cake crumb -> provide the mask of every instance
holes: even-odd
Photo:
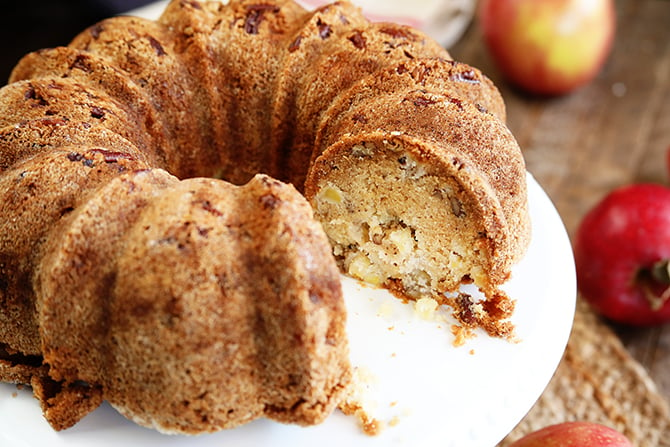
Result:
[[[346,415],[354,415],[358,420],[364,434],[371,436],[376,436],[380,434],[383,428],[383,422],[370,416],[366,410],[359,404],[350,402],[344,402],[340,404],[339,409]]]
[[[473,338],[474,334],[471,328],[461,325],[451,325],[451,331],[454,336],[454,339],[452,343],[454,347],[459,347],[464,345],[468,339]]]
[[[374,418],[370,418],[366,413],[359,417],[363,428],[364,433],[369,436],[377,436],[381,432],[383,424],[378,420]]]
[[[414,309],[416,314],[421,318],[425,320],[434,320],[436,311],[438,307],[438,303],[435,299],[428,297],[424,297],[419,299],[415,302]]]
[[[375,436],[381,433],[384,425],[382,421],[371,416],[371,411],[377,406],[377,402],[370,396],[370,386],[379,380],[377,377],[367,369],[362,367],[355,367],[352,382],[344,399],[339,405],[339,409],[346,415],[351,415],[356,416],[364,434],[371,436]]]
[[[379,307],[377,314],[377,316],[381,317],[388,318],[393,316],[393,306],[391,302],[389,301],[384,301]]]
[[[453,309],[452,315],[458,322],[460,326],[452,326],[452,332],[456,337],[455,346],[462,346],[467,338],[474,338],[474,329],[480,328],[486,331],[490,336],[505,339],[512,342],[518,342],[515,332],[515,326],[509,321],[515,306],[515,302],[507,297],[502,291],[498,290],[496,294],[483,301],[475,301],[471,295],[461,292],[456,297],[448,298],[448,303]]]

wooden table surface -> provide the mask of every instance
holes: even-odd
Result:
[[[508,125],[515,135],[524,153],[528,168],[553,201],[561,216],[571,238],[585,213],[613,188],[634,182],[654,182],[669,185],[670,181],[665,162],[665,154],[670,146],[670,0],[617,0],[617,34],[612,53],[601,73],[593,82],[567,96],[551,99],[541,99],[525,96],[513,90],[504,82],[485,49],[476,21],[461,41],[450,50],[454,58],[478,67],[499,86],[508,108]],[[670,324],[648,329],[613,327],[631,354],[645,367],[663,395],[670,401]]]

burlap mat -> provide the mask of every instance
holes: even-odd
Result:
[[[670,411],[668,402],[656,391],[655,385],[641,365],[631,357],[615,334],[589,309],[587,304],[578,300],[574,326],[563,358],[555,374],[544,393],[528,414],[500,445],[505,446],[526,434],[551,424],[575,420],[583,420],[602,423],[620,430],[638,447],[670,446]]]

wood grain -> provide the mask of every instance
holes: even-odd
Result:
[[[474,23],[460,42],[450,50],[454,58],[478,67],[498,84],[508,106],[508,124],[522,147],[528,168],[549,195],[559,212],[571,237],[586,212],[612,189],[633,182],[669,183],[665,155],[670,146],[670,0],[618,0],[617,5],[617,33],[612,53],[599,76],[592,82],[570,95],[551,99],[530,97],[513,90],[501,77],[485,49],[478,24]],[[609,324],[628,351],[644,368],[655,383],[661,395],[670,402],[670,324],[653,328],[629,328]]]

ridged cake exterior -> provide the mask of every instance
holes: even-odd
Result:
[[[508,318],[511,302],[499,289],[525,251],[530,236],[522,153],[504,123],[505,111],[499,92],[477,69],[455,62],[438,44],[416,30],[393,24],[368,22],[352,4],[342,1],[308,12],[291,0],[211,2],[173,0],[158,21],[116,16],[86,29],[67,47],[41,50],[22,58],[0,98],[0,380],[31,384],[49,422],[58,430],[71,426],[105,399],[135,422],[169,433],[199,433],[233,427],[262,416],[305,425],[321,422],[336,406],[351,378],[338,269],[412,299],[428,295],[439,300],[465,282],[474,282],[493,304],[482,308],[491,333],[502,335],[498,322]]]

